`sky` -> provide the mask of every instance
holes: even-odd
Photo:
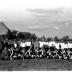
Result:
[[[37,36],[40,36],[45,35],[47,37],[52,37],[56,36],[61,37],[65,35],[69,35],[72,39],[72,23],[71,25],[72,21],[72,0],[0,0],[0,21],[3,21],[7,27],[11,29],[12,30],[17,30],[23,32],[27,32],[36,33]]]

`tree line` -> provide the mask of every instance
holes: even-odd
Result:
[[[70,39],[68,35],[61,37],[63,38],[58,38],[58,36],[53,37],[55,38],[49,37],[45,38],[45,36],[41,37],[37,37],[37,36],[34,32],[33,34],[29,32],[21,32],[14,30],[11,31],[9,30],[6,35],[4,35],[0,36],[0,40],[3,36],[3,39],[7,38],[11,40],[15,39],[19,40],[17,39],[24,39],[25,40],[30,39],[37,40],[35,39],[41,40],[42,39],[48,41],[53,41],[51,40],[58,41],[64,41],[64,42],[68,41],[72,41],[71,37]]]

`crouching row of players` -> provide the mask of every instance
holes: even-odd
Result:
[[[12,47],[8,49],[6,47],[7,51],[5,50],[7,52],[5,56],[4,55],[4,59],[11,59],[9,60],[16,59],[24,59],[22,60],[26,59],[30,59],[41,58],[56,59],[72,59],[72,50],[70,49],[57,49],[53,47],[44,46],[43,48],[34,48],[33,46],[31,47],[24,47],[26,48],[19,47],[21,48],[16,48]]]

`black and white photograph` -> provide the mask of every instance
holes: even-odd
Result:
[[[72,71],[72,0],[0,0],[0,71]]]

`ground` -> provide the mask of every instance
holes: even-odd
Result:
[[[0,60],[0,70],[7,71],[18,71],[16,70],[20,71],[18,70],[23,71],[23,70],[26,71],[24,70],[29,71],[42,71],[40,70],[44,71],[42,70],[46,71],[44,70],[50,71],[54,71],[52,70],[57,71],[62,71],[67,70],[68,71],[72,70],[72,60],[65,60],[51,59],[25,59],[24,61],[22,60],[11,60],[13,61],[7,60],[2,61],[4,60]]]

